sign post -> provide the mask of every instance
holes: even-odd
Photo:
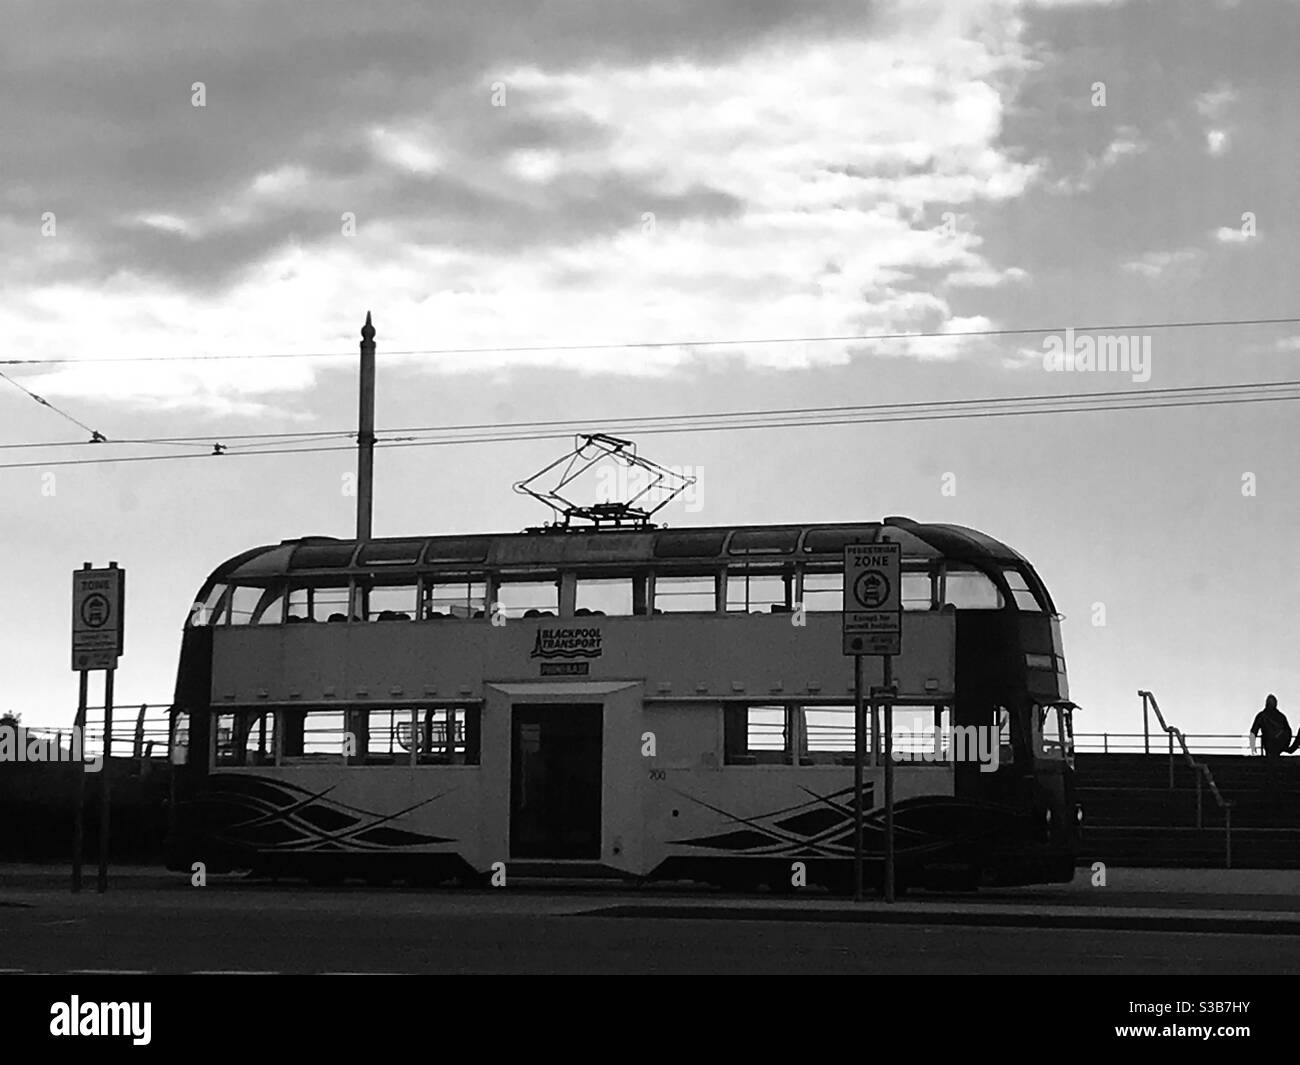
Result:
[[[885,689],[892,683],[892,656],[901,653],[901,546],[895,542],[881,541],[871,544],[847,544],[844,549],[843,588],[843,654],[855,656],[854,900],[863,900],[863,785],[866,739],[866,725],[863,704],[863,656],[883,656]],[[886,902],[894,902],[892,738],[892,701],[886,701],[885,780],[886,823],[884,889]],[[873,762],[877,761],[875,694],[873,690]]]
[[[106,569],[94,569],[88,561],[73,574],[72,619],[72,668],[79,673],[79,702],[73,742],[80,752],[77,768],[77,800],[74,817],[72,888],[73,893],[81,891],[84,839],[85,772],[88,674],[93,671],[106,671],[103,741],[101,771],[98,893],[106,893],[110,834],[111,775],[110,770],[114,673],[124,645],[125,572],[112,561]]]

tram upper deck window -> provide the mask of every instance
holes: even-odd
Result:
[[[553,578],[545,580],[531,579],[513,579],[503,576],[496,588],[496,600],[506,618],[519,618],[557,616],[559,608],[559,581]]]
[[[729,546],[729,553],[733,555],[758,555],[789,554],[793,553],[801,531],[798,527],[797,528],[759,529],[739,530],[733,534]]]
[[[1005,602],[1002,593],[989,576],[971,566],[950,563],[945,566],[944,583],[944,603],[959,609],[1003,609]]]
[[[218,624],[223,621],[224,611],[224,604],[223,600],[228,586],[220,582],[213,585],[207,596],[195,602],[192,608],[188,623],[190,627],[198,627]]]
[[[435,576],[426,576],[423,587],[424,602],[422,616],[429,619],[452,618],[468,619],[486,616],[486,585],[481,576],[471,575],[439,574]]]
[[[226,612],[230,625],[267,624],[277,624],[282,621],[284,612],[284,590],[282,586],[246,585],[233,586],[227,605]]]
[[[727,608],[728,612],[775,613],[789,612],[792,607],[793,591],[793,573],[778,571],[752,571],[743,568],[738,571],[732,570],[727,577]]]
[[[357,564],[364,567],[377,566],[407,567],[414,566],[419,557],[424,541],[376,541],[365,544],[358,553]]]
[[[630,577],[611,578],[579,578],[576,583],[575,604],[575,616],[587,616],[593,614],[613,616],[630,616],[637,612],[634,608],[634,580]]]
[[[286,623],[313,622],[343,622],[348,620],[350,591],[346,584],[326,585],[313,584],[290,588],[285,619]]]
[[[842,612],[843,594],[843,577],[841,571],[833,572],[804,572],[802,601],[805,612]]]
[[[368,621],[409,621],[415,617],[417,605],[417,586],[413,583],[392,584],[362,579],[357,586],[358,613]]]
[[[351,561],[356,545],[348,542],[324,542],[322,543],[303,543],[296,548],[290,560],[289,567],[293,571],[309,569],[346,567]]]
[[[840,612],[843,608],[843,574],[841,569],[830,571],[806,571],[803,579],[803,601],[805,612]],[[934,597],[933,587],[934,579],[929,571],[909,571],[904,569],[902,576],[902,609],[909,611],[924,611],[932,608]]]
[[[807,532],[804,539],[803,550],[804,554],[832,555],[842,557],[844,545],[855,543],[874,543],[879,529],[872,527],[853,529],[812,529]]]
[[[669,530],[656,533],[654,544],[654,554],[656,558],[696,558],[715,557],[721,553],[727,532],[716,530]]]
[[[654,613],[679,613],[683,612],[712,613],[716,611],[717,578],[715,574],[701,575],[659,574],[654,579]]]
[[[1019,570],[1011,568],[1004,568],[1003,574],[1018,609],[1024,612],[1043,612],[1043,606],[1038,600],[1030,588],[1025,577]]]
[[[437,539],[429,541],[424,558],[424,564],[481,562],[486,559],[489,542],[487,538],[471,538],[455,538]]]

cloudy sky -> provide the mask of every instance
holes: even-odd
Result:
[[[1141,329],[1152,354],[1145,373],[1048,370],[1043,345],[1067,326],[1284,318],[1297,314],[1295,198],[1300,145],[1299,3],[804,0],[371,2],[10,2],[0,50],[0,359],[0,535],[10,554],[0,626],[0,705],[37,724],[70,721],[76,696],[68,661],[69,572],[85,559],[128,567],[128,640],[117,687],[124,703],[169,700],[180,626],[207,571],[244,548],[304,534],[351,534],[350,452],[208,457],[209,443],[122,443],[190,437],[233,444],[252,433],[344,433],[355,424],[355,341],[367,309],[378,327],[380,433],[405,428],[1156,389],[1294,378],[1300,325]],[[1292,403],[1268,403],[644,436],[644,455],[700,474],[697,498],[663,513],[671,525],[874,519],[890,513],[975,526],[1017,547],[1038,566],[1061,610],[1081,733],[1140,729],[1139,687],[1153,689],[1174,721],[1195,732],[1242,732],[1270,690],[1300,719],[1292,603],[1300,589],[1289,549],[1300,521]],[[377,456],[377,535],[517,529],[547,517],[510,487],[563,449],[561,443],[385,447]],[[993,331],[1021,333],[841,342],[805,338]],[[190,456],[100,464],[87,459]]]

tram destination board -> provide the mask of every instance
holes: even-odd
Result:
[[[72,624],[72,667],[73,671],[114,669],[123,650],[124,627],[123,622],[125,570],[114,567],[99,569],[81,569],[73,571]]]
[[[885,656],[901,654],[901,545],[891,542],[872,544],[849,544],[844,547],[843,650],[845,655]]]

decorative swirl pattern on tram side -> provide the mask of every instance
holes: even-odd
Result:
[[[824,796],[803,788],[812,798],[808,802],[752,817],[741,817],[679,790],[681,796],[716,813],[740,827],[712,835],[669,841],[674,845],[721,851],[747,856],[781,858],[852,858],[854,829],[853,788],[849,787]],[[927,854],[991,838],[1005,827],[1006,811],[945,796],[921,796],[898,801],[895,805],[896,852],[911,855]],[[875,806],[864,813],[864,850],[868,853],[884,853],[885,808]],[[863,788],[865,804],[874,802],[872,782]]]
[[[205,836],[239,849],[260,852],[393,852],[402,848],[455,842],[454,838],[416,833],[389,823],[444,796],[446,791],[392,813],[380,814],[325,798],[334,786],[317,792],[279,780],[242,774],[216,774],[210,777],[204,794],[193,803]]]

